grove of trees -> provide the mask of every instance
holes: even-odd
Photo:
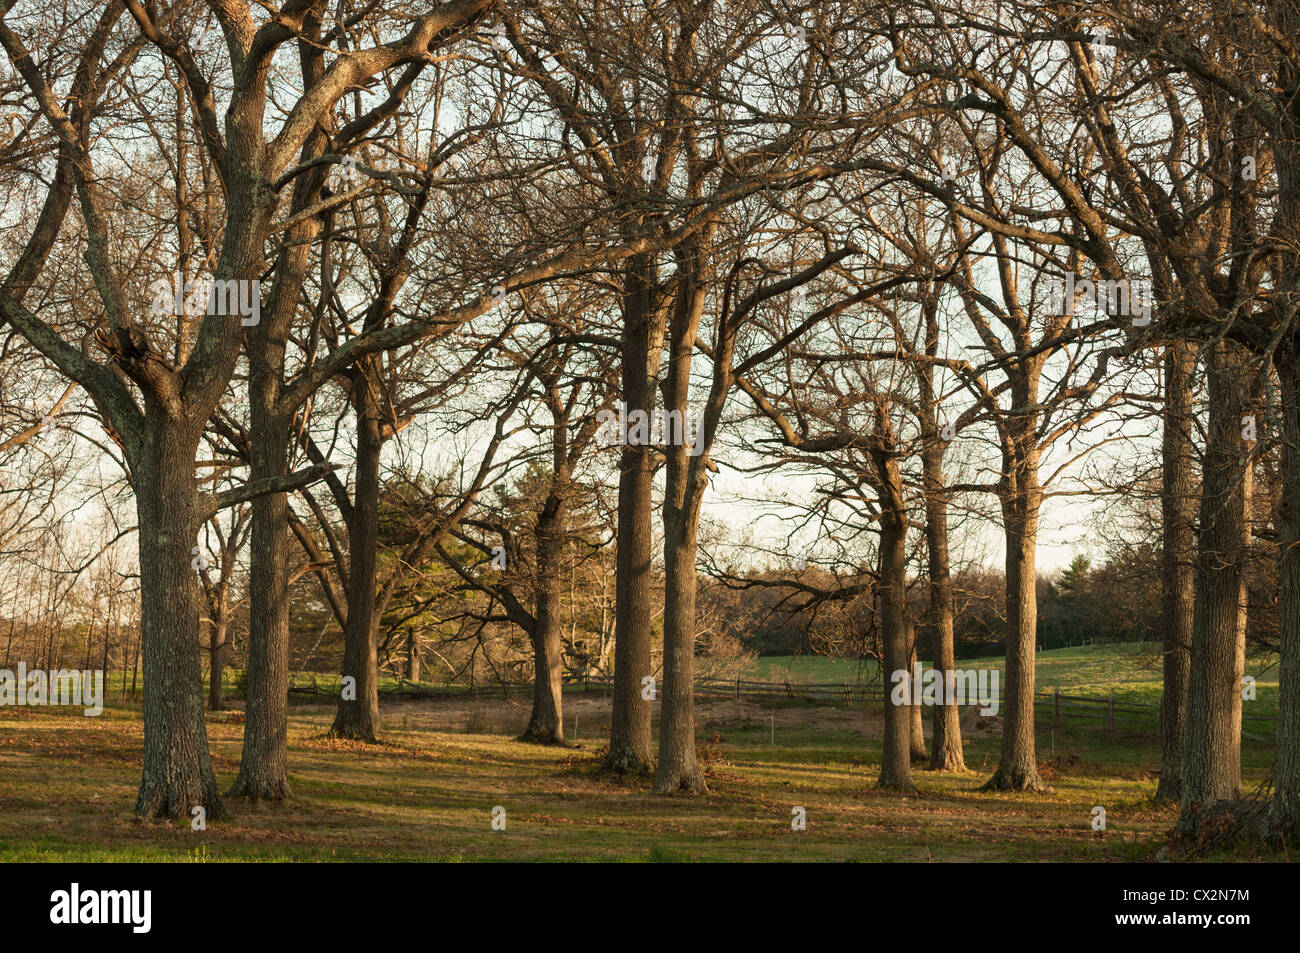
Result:
[[[288,729],[293,671],[331,672],[342,680],[331,735],[368,742],[383,738],[380,682],[534,683],[524,744],[565,745],[564,682],[600,673],[614,680],[605,772],[653,778],[656,792],[708,794],[696,741],[695,681],[761,650],[874,658],[885,672],[1005,651],[1002,751],[987,790],[1042,790],[1035,739],[1035,659],[1039,649],[1104,638],[1158,644],[1164,681],[1159,799],[1180,803],[1180,830],[1194,834],[1209,812],[1241,803],[1242,678],[1248,650],[1279,654],[1278,763],[1250,825],[1266,840],[1300,839],[1300,15],[1296,2],[921,0],[903,7],[860,0],[418,0],[0,1],[3,229],[0,244],[0,665],[80,663],[116,673],[119,695],[141,693],[144,733],[138,816],[221,818],[232,801],[292,798]],[[918,706],[886,706],[879,786],[911,792],[918,769],[965,772],[958,707],[935,705],[927,753]],[[204,714],[225,707],[232,670],[245,708],[243,753],[233,782],[218,786]],[[1049,515],[1075,521],[1091,550],[1049,581],[1038,548]]]

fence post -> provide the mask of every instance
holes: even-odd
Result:
[[[1112,694],[1108,696],[1108,732],[1113,733],[1114,725],[1114,695]]]
[[[1054,689],[1053,696],[1054,727],[1059,728],[1060,722],[1060,691],[1059,686]]]
[[[735,699],[740,702],[741,698],[741,678],[737,677],[736,681],[735,692]]]

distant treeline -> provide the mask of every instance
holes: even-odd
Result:
[[[1067,569],[1038,576],[1038,646],[1043,650],[1096,642],[1151,642],[1161,640],[1160,549],[1153,545],[1113,547],[1096,566],[1088,556],[1077,556]],[[838,582],[846,590],[860,585],[863,591],[844,601],[813,598],[801,601],[791,597],[792,573],[774,572],[755,577],[742,589],[710,588],[708,599],[728,621],[727,630],[743,647],[760,655],[823,654],[871,654],[875,636],[870,579],[858,583]],[[977,569],[954,573],[954,638],[957,657],[964,658],[1003,654],[1005,633],[1004,576],[999,570]],[[1276,649],[1278,626],[1275,558],[1262,550],[1251,563],[1248,644]],[[914,581],[909,597],[920,633],[919,652],[923,659],[930,655],[924,578]],[[822,590],[830,589],[831,574],[808,570],[804,584]]]

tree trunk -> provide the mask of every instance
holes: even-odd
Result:
[[[1294,334],[1274,359],[1282,390],[1281,495],[1277,509],[1277,528],[1280,539],[1280,652],[1277,736],[1278,752],[1273,792],[1266,822],[1268,836],[1300,842],[1300,357]],[[1278,184],[1278,213],[1274,221],[1274,232],[1289,249],[1280,256],[1287,283],[1278,299],[1294,301],[1300,262],[1295,250],[1300,239],[1300,112],[1293,97],[1280,124],[1283,134],[1274,137],[1274,155]],[[1294,36],[1300,24],[1300,14],[1292,5],[1274,4],[1269,15],[1284,35]]]
[[[690,375],[699,325],[707,299],[702,249],[712,235],[712,229],[677,248],[677,289],[669,331],[669,361],[662,388],[666,413],[663,436],[666,476],[663,509],[665,578],[664,643],[664,685],[655,791],[659,793],[706,793],[707,787],[695,746],[694,675],[699,515],[708,482],[704,456],[712,439],[712,416],[699,428],[691,426]],[[734,337],[720,327],[707,414],[719,412],[731,383],[730,366]]]
[[[417,683],[421,676],[421,638],[418,626],[412,626],[408,633],[407,652],[407,669],[406,674],[407,680],[413,683]]]
[[[883,507],[880,524],[879,585],[880,612],[885,669],[891,676],[907,668],[909,651],[906,618],[906,526]],[[881,771],[877,785],[890,790],[913,791],[910,767],[910,749],[911,705],[894,703],[892,698],[885,708]],[[907,685],[911,686],[911,671],[906,671]]]
[[[934,439],[922,452],[931,621],[934,643],[933,665],[940,671],[946,688],[948,676],[955,668],[953,604],[948,543],[947,512],[947,491],[942,469],[942,448]],[[932,745],[930,769],[942,771],[966,771],[960,727],[960,711],[955,701],[945,692],[944,703],[934,706]]]
[[[879,500],[878,596],[885,671],[889,676],[887,691],[898,673],[904,672],[911,696],[912,675],[909,664],[912,647],[908,616],[906,582],[906,546],[908,523],[903,482],[895,454],[891,422],[885,409],[876,405],[876,432],[870,452],[876,477],[874,486]],[[891,689],[885,705],[881,771],[878,780],[878,787],[909,792],[914,790],[911,775],[911,736],[912,709],[921,699],[905,697],[899,702]]]
[[[197,503],[193,466],[198,437],[152,408],[146,420],[141,459],[132,461],[135,479],[141,582],[141,639],[143,646],[143,773],[134,813],[143,818],[191,818],[195,807],[203,807],[208,821],[225,815],[211,763],[204,718],[200,647],[200,586],[192,560],[198,526]]]
[[[1194,831],[1198,812],[1216,802],[1241,796],[1240,751],[1241,682],[1244,665],[1245,548],[1248,541],[1247,500],[1250,467],[1243,466],[1249,451],[1242,434],[1242,412],[1246,405],[1243,392],[1249,385],[1249,368],[1237,346],[1222,342],[1213,346],[1208,359],[1209,422],[1203,463],[1191,655],[1188,689],[1180,829]]]
[[[244,741],[239,772],[230,794],[257,800],[280,800],[290,796],[287,772],[289,657],[289,567],[290,539],[288,494],[275,492],[252,500],[251,526],[249,647],[247,672],[248,696]],[[250,420],[250,480],[270,479],[289,475],[294,437],[295,408],[283,403],[287,345],[291,338],[305,272],[313,257],[314,240],[323,227],[320,215],[296,216],[276,257],[274,291],[257,324],[246,333],[244,350],[249,364]],[[295,181],[291,207],[299,210],[311,207],[320,193],[326,172],[319,166]],[[329,134],[319,125],[302,145],[302,159],[314,159],[324,150]],[[259,119],[247,114],[239,117],[250,140],[243,147],[261,158]],[[323,67],[317,55],[300,60],[309,82],[319,78]],[[263,273],[262,242],[248,242],[249,252],[257,252],[256,265],[239,272],[251,276]],[[269,214],[279,203],[259,203],[262,230],[270,226]]]
[[[912,706],[910,729],[910,756],[913,764],[928,765],[929,759],[924,737],[924,731],[923,706],[915,701]]]
[[[111,672],[110,665],[111,660],[110,656],[111,640],[112,633],[116,627],[116,617],[112,598],[109,602],[109,609],[108,622],[105,627],[105,640],[101,666],[104,676],[104,695],[106,700],[108,696]],[[123,659],[123,680],[125,684],[125,659]]]
[[[225,709],[222,681],[223,676],[225,641],[229,625],[223,620],[211,622],[209,645],[209,711],[220,711]]]
[[[563,580],[562,576],[566,511],[561,495],[551,492],[538,521],[536,533],[537,568],[534,626],[531,635],[534,654],[534,682],[533,705],[528,724],[521,740],[550,745],[563,745],[562,650],[563,621],[562,616]]]
[[[923,714],[923,701],[921,697],[912,698],[910,717],[909,743],[910,747],[910,757],[913,764],[926,764],[929,759],[925,744]],[[919,660],[916,628],[909,616],[906,624],[908,643],[908,672],[914,671]]]
[[[702,793],[707,790],[702,768],[698,763],[695,740],[694,699],[694,667],[697,579],[696,575],[698,516],[702,494],[697,487],[685,491],[685,500],[677,499],[679,486],[669,486],[664,508],[665,596],[664,625],[664,687],[659,738],[659,753],[655,790],[659,793],[689,792]]]
[[[1278,758],[1266,829],[1270,836],[1300,842],[1300,357],[1293,334],[1287,345],[1279,351],[1276,364],[1282,391],[1282,432],[1281,451],[1282,491],[1277,511],[1280,545],[1280,639],[1279,700],[1277,730]],[[1295,250],[1300,239],[1300,110],[1292,98],[1283,123],[1284,134],[1275,138],[1274,153],[1278,179],[1279,211],[1274,226],[1277,236],[1290,249],[1281,256],[1288,283],[1279,299],[1294,301],[1300,262]],[[1300,23],[1300,15],[1292,5],[1275,4],[1270,12],[1284,35],[1294,36]]]
[[[246,717],[239,770],[228,796],[277,801],[290,797],[287,770],[289,622],[288,573],[288,501],[285,492],[262,495],[251,501],[250,596]],[[250,480],[285,476],[289,471],[289,423],[273,411],[279,391],[275,355],[254,355],[250,347],[251,454]],[[263,341],[262,348],[274,348],[271,343]]]
[[[1274,786],[1265,829],[1268,835],[1293,841],[1300,840],[1300,356],[1289,350],[1276,361],[1282,392],[1283,437],[1281,450],[1282,492],[1277,511],[1281,549],[1280,564],[1280,630],[1279,702],[1277,730],[1278,753]]]
[[[358,427],[355,488],[348,528],[349,568],[343,675],[354,679],[355,698],[349,699],[342,693],[329,736],[374,742],[379,723],[377,675],[377,547],[380,455],[382,444],[379,398],[369,379],[368,368],[362,368],[354,382],[353,399]]]
[[[1002,748],[999,768],[984,786],[986,790],[1046,790],[1037,770],[1034,710],[1037,606],[1036,601],[1036,540],[1041,493],[1037,480],[1038,459],[1031,419],[1019,421],[1019,426],[1027,429],[1018,435],[1019,458],[1005,464],[1010,478],[1002,496],[1006,557],[1005,561],[1007,626]],[[1031,401],[1026,397],[1018,406],[1027,406]]]
[[[628,445],[621,451],[616,566],[615,663],[609,749],[604,764],[607,769],[624,774],[648,774],[652,769],[651,702],[642,697],[644,678],[651,675],[652,561],[652,503],[653,459],[648,448]],[[651,313],[650,265],[639,257],[629,266],[622,347],[622,377],[624,402],[629,417],[637,408],[651,414],[655,402],[654,379],[657,375],[662,332],[655,329],[656,317]]]
[[[133,662],[130,697],[133,703],[136,697],[141,657],[143,638],[143,609],[141,614],[139,630],[135,642],[135,649],[133,657]]]
[[[1181,798],[1182,763],[1187,704],[1187,690],[1193,622],[1195,543],[1194,504],[1195,483],[1192,434],[1192,406],[1195,347],[1181,342],[1168,347],[1165,358],[1165,402],[1162,456],[1162,615],[1164,628],[1163,651],[1163,689],[1161,703],[1162,760],[1156,798],[1157,802],[1178,802]]]

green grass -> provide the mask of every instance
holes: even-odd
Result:
[[[1055,649],[1037,652],[1036,688],[1039,693],[1057,690],[1066,695],[1105,697],[1114,694],[1117,703],[1159,705],[1162,688],[1160,647],[1151,643],[1121,643]],[[795,683],[870,681],[876,677],[877,665],[872,659],[857,660],[835,659],[819,656],[763,656],[752,662],[745,677],[759,680],[788,681]],[[1278,671],[1276,653],[1262,653],[1247,659],[1245,672],[1257,679],[1257,699],[1246,703],[1248,717],[1251,712],[1272,714],[1276,712]],[[957,668],[1004,671],[1004,657],[999,656],[957,660]]]
[[[1117,704],[1158,706],[1161,695],[1161,648],[1154,644],[1121,643],[1054,649],[1037,653],[1036,688],[1041,693],[1059,690],[1062,694],[1103,698],[1113,695]],[[799,683],[873,682],[877,677],[876,661],[807,656],[761,656],[750,662],[743,677],[750,680]],[[1277,654],[1264,653],[1247,659],[1246,673],[1257,678],[1257,698],[1244,706],[1248,729],[1256,733],[1267,731],[1268,725],[1250,721],[1252,715],[1275,715],[1277,707]],[[297,673],[294,684],[308,686],[314,677],[321,700],[338,694],[339,675],[324,673]],[[957,660],[958,668],[997,671],[1004,676],[1004,658],[999,656]],[[471,695],[468,686],[420,682],[422,688],[434,688],[444,693]],[[235,691],[236,673],[228,669],[224,680],[229,698],[236,699],[243,697]],[[398,694],[399,681],[386,677],[378,680],[381,693]],[[116,672],[108,695],[113,699],[121,697],[122,677]],[[478,694],[490,698],[492,686],[479,686]],[[568,686],[565,691],[581,692],[581,686]],[[130,672],[125,675],[128,692]]]
[[[584,708],[581,748],[553,749],[519,743],[506,725],[470,733],[456,726],[470,723],[465,702],[385,704],[386,730],[378,747],[323,739],[333,712],[327,705],[295,706],[289,735],[292,799],[284,804],[231,803],[232,817],[197,833],[186,824],[140,823],[132,817],[142,740],[138,706],[113,704],[97,719],[54,709],[0,709],[0,860],[63,860],[213,862],[245,860],[580,860],[584,861],[815,860],[1150,860],[1164,843],[1175,811],[1151,804],[1159,755],[1153,735],[1068,724],[1058,732],[1040,723],[1039,756],[1052,778],[1050,794],[991,794],[978,791],[998,760],[998,736],[976,731],[966,742],[967,775],[916,771],[917,797],[878,791],[880,714],[871,711],[719,704],[701,706],[700,745],[708,764],[710,794],[697,797],[656,797],[645,779],[623,782],[598,773],[599,747],[609,719]],[[220,784],[234,780],[243,728],[226,714],[207,723]],[[1246,743],[1242,757],[1248,788],[1262,781],[1276,753],[1270,745]],[[1108,830],[1090,830],[1092,806],[1107,807]],[[791,807],[807,809],[807,831],[790,830]],[[491,830],[491,810],[506,807],[507,830]],[[527,708],[488,700],[517,723]],[[1116,665],[1103,666],[1086,685],[1111,676]]]

